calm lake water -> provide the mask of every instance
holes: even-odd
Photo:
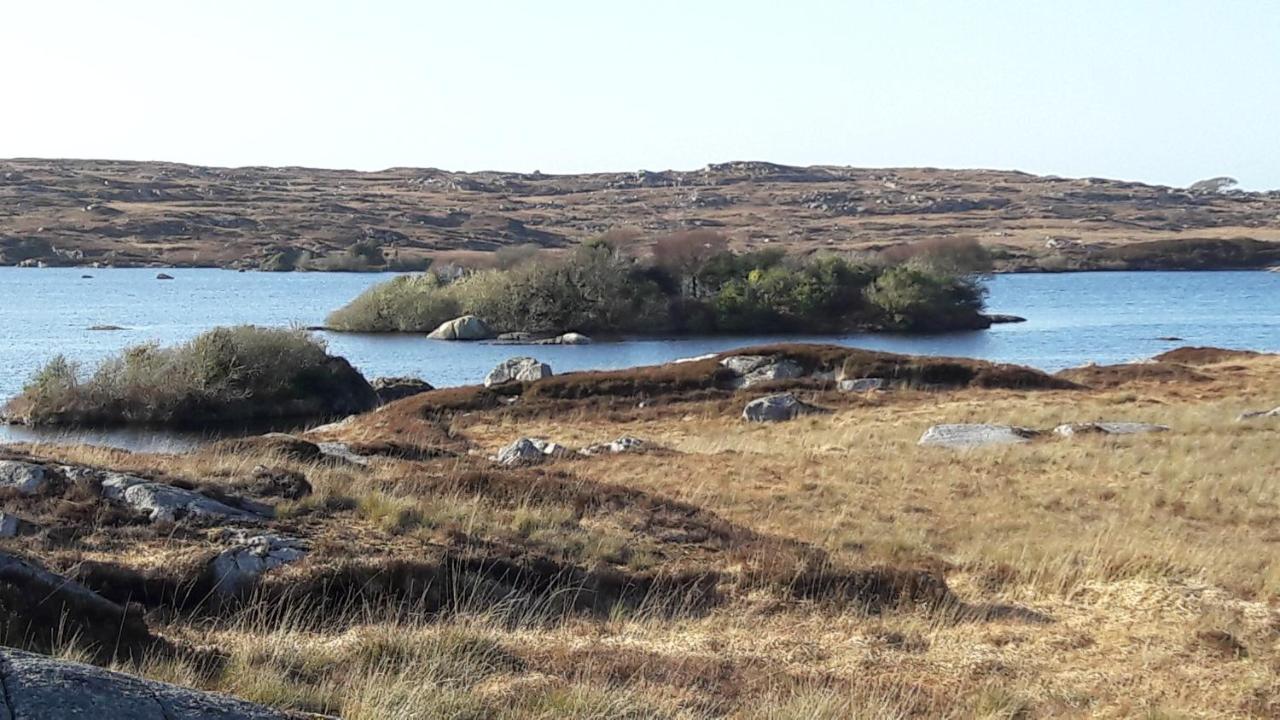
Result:
[[[994,326],[991,330],[926,336],[885,335],[787,336],[786,340],[822,342],[916,354],[966,356],[1034,366],[1051,371],[1090,362],[1113,363],[1144,358],[1179,345],[1192,344],[1280,351],[1280,273],[1258,272],[1138,272],[1000,275],[989,279],[989,311],[1025,316],[1027,323]],[[153,340],[166,344],[186,340],[214,326],[234,324],[281,326],[322,324],[325,315],[389,275],[330,273],[242,273],[212,269],[168,270],[175,280],[157,281],[155,269],[48,269],[0,268],[0,399],[14,395],[36,369],[57,352],[89,365],[127,346]],[[533,354],[560,371],[617,368],[650,364],[784,338],[767,335],[628,340],[581,346],[528,347],[434,341],[421,336],[380,336],[321,333],[334,353],[345,356],[367,376],[417,375],[438,386],[478,383],[497,362],[516,354]],[[123,330],[88,330],[95,325],[119,325]],[[0,429],[1,441],[19,431]]]

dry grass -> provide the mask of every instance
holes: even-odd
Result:
[[[702,546],[674,550],[634,523],[636,506],[693,507],[756,533],[808,542],[850,567],[920,565],[938,568],[965,605],[949,610],[903,608],[874,615],[764,587],[730,586],[731,598],[697,612],[674,613],[640,603],[588,615],[555,603],[499,602],[480,589],[455,595],[450,613],[422,613],[398,604],[362,607],[354,618],[329,623],[263,605],[208,622],[175,617],[157,628],[179,646],[217,648],[216,661],[202,655],[151,658],[127,669],[283,706],[356,718],[807,718],[1274,717],[1280,714],[1280,555],[1279,422],[1235,423],[1238,412],[1279,405],[1280,358],[1235,357],[1197,367],[1209,380],[1185,384],[1138,378],[1104,390],[897,392],[866,398],[823,397],[837,412],[777,426],[748,425],[727,414],[723,398],[634,413],[577,412],[538,417],[479,410],[453,416],[450,429],[483,456],[519,435],[551,437],[572,447],[632,433],[678,452],[558,461],[551,469],[484,475],[467,455],[421,463],[381,458],[367,471],[269,456],[229,453],[169,457],[127,456],[106,450],[56,450],[57,456],[92,464],[146,467],[174,475],[235,481],[260,462],[305,471],[317,494],[286,507],[295,531],[343,518],[348,552],[369,553],[373,547],[427,547],[459,533],[593,565],[645,569],[698,560],[732,574],[741,557]],[[1044,438],[1026,445],[962,452],[917,447],[924,428],[938,422],[992,421],[1047,428],[1066,421],[1103,420],[1157,421],[1172,432],[1126,438]]]

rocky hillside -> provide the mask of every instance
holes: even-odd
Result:
[[[976,239],[994,249],[1001,269],[1053,269],[1145,267],[1257,267],[1280,263],[1280,193],[1199,192],[1106,179],[1067,179],[1004,171],[781,166],[762,162],[729,162],[698,170],[557,175],[394,168],[378,172],[253,167],[229,169],[154,162],[0,159],[0,265],[212,266],[275,269],[380,269],[421,266],[427,258],[456,259],[520,244],[559,249],[612,229],[633,228],[637,244],[679,229],[711,228],[724,232],[739,249],[778,245],[799,253],[820,250],[881,250],[905,243],[940,238]]]

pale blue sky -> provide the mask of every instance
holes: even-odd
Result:
[[[0,156],[91,157],[170,160],[219,165],[298,165],[375,169],[398,165],[561,172],[699,167],[709,162],[751,158],[797,164],[1011,168],[1070,176],[1105,176],[1181,185],[1210,175],[1233,175],[1249,188],[1280,188],[1280,2],[1273,0],[938,2],[571,1],[489,2],[171,0],[92,2],[3,0],[0,10],[0,98]]]

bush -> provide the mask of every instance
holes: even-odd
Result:
[[[362,332],[429,332],[442,323],[463,314],[461,305],[456,296],[456,288],[431,273],[401,276],[371,287],[347,305],[327,316],[327,325],[333,329]]]
[[[882,312],[884,319],[890,327],[906,330],[935,330],[985,327],[986,323],[981,314],[985,299],[985,289],[972,279],[941,274],[909,265],[903,265],[888,269],[877,278],[866,292],[866,299]]]
[[[346,306],[330,314],[327,324],[337,330],[381,332],[429,332],[441,323],[464,314],[474,314],[499,331],[544,333],[571,330],[586,332],[655,328],[665,320],[665,296],[655,283],[644,276],[634,264],[605,245],[587,245],[565,258],[538,260],[507,270],[481,271],[450,283],[433,275],[405,276],[369,289]]]
[[[16,419],[33,425],[48,424],[109,425],[122,424],[170,424],[189,428],[281,418],[325,417],[364,411],[377,404],[372,388],[345,360],[328,355],[324,346],[301,331],[241,326],[211,330],[182,345],[166,348],[153,344],[137,345],[102,363],[86,380],[79,377],[78,368],[59,355],[38,371],[8,407]]]

